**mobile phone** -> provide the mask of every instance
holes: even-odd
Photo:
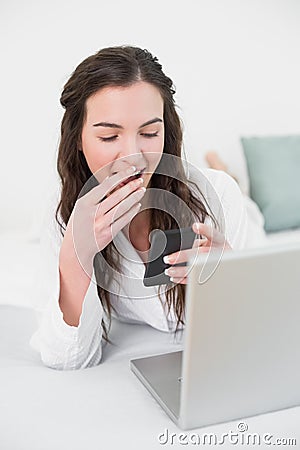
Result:
[[[163,256],[182,250],[192,248],[196,235],[196,234],[191,227],[186,228],[167,230],[153,230],[151,237],[151,246],[149,252],[148,262],[147,262],[143,281],[144,285],[148,287],[162,284],[166,284],[170,282],[170,277],[164,274],[164,270],[172,265],[163,261]],[[172,264],[176,266],[187,266],[186,262],[182,263]]]

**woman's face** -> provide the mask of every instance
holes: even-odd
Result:
[[[86,100],[86,118],[82,131],[82,149],[88,165],[93,175],[98,171],[97,178],[100,182],[107,176],[127,168],[133,165],[140,169],[146,168],[143,176],[145,188],[146,187],[162,155],[164,144],[163,100],[158,89],[150,84],[142,81],[135,83],[129,87],[107,87],[100,90]]]

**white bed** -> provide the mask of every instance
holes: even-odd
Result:
[[[180,432],[129,370],[129,358],[158,353],[182,348],[180,340],[174,343],[172,336],[155,330],[147,326],[123,324],[114,320],[111,337],[116,346],[108,345],[104,351],[104,363],[94,368],[78,371],[56,371],[43,366],[38,355],[29,346],[28,341],[36,325],[36,320],[31,304],[31,291],[34,281],[34,266],[38,256],[38,241],[16,233],[4,233],[0,236],[1,250],[0,354],[0,450],[73,450],[111,448],[153,449],[162,447],[158,441],[158,435],[166,430],[179,434]],[[246,419],[249,431],[262,434],[267,432],[279,438],[285,437],[296,438],[300,443],[300,407]],[[275,245],[287,242],[300,241],[300,230],[267,235],[264,245]],[[221,434],[237,430],[238,421],[200,430],[193,430],[199,434],[204,432]],[[178,443],[171,448],[183,448]],[[225,445],[221,448],[233,448]]]

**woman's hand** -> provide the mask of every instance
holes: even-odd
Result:
[[[82,266],[90,265],[90,262],[96,254],[105,248],[113,239],[118,232],[126,226],[139,211],[141,204],[139,203],[144,195],[146,190],[142,185],[144,180],[140,177],[122,185],[127,179],[135,175],[137,172],[135,168],[129,168],[108,177],[99,184],[77,200],[74,207],[69,221],[67,226],[62,249],[66,248],[66,253],[71,246],[74,246],[78,258]]]
[[[168,264],[175,264],[187,262],[189,258],[201,253],[206,253],[214,249],[219,248],[226,250],[233,250],[225,239],[224,235],[215,229],[205,224],[197,222],[193,224],[193,231],[199,235],[205,236],[202,238],[196,238],[191,249],[182,250],[171,254],[164,257],[164,262]],[[165,270],[165,274],[169,276],[171,281],[177,284],[187,284],[188,278],[188,266],[173,266]]]

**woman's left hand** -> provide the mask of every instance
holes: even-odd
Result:
[[[193,224],[193,231],[197,234],[204,236],[204,238],[196,238],[191,249],[182,250],[171,254],[164,257],[164,262],[167,264],[175,264],[187,262],[189,258],[200,253],[206,253],[215,248],[220,248],[226,250],[232,250],[231,246],[227,242],[223,234],[211,227],[205,224],[197,222]],[[187,284],[188,278],[188,266],[173,266],[165,270],[166,275],[170,276],[170,281],[177,284]]]

